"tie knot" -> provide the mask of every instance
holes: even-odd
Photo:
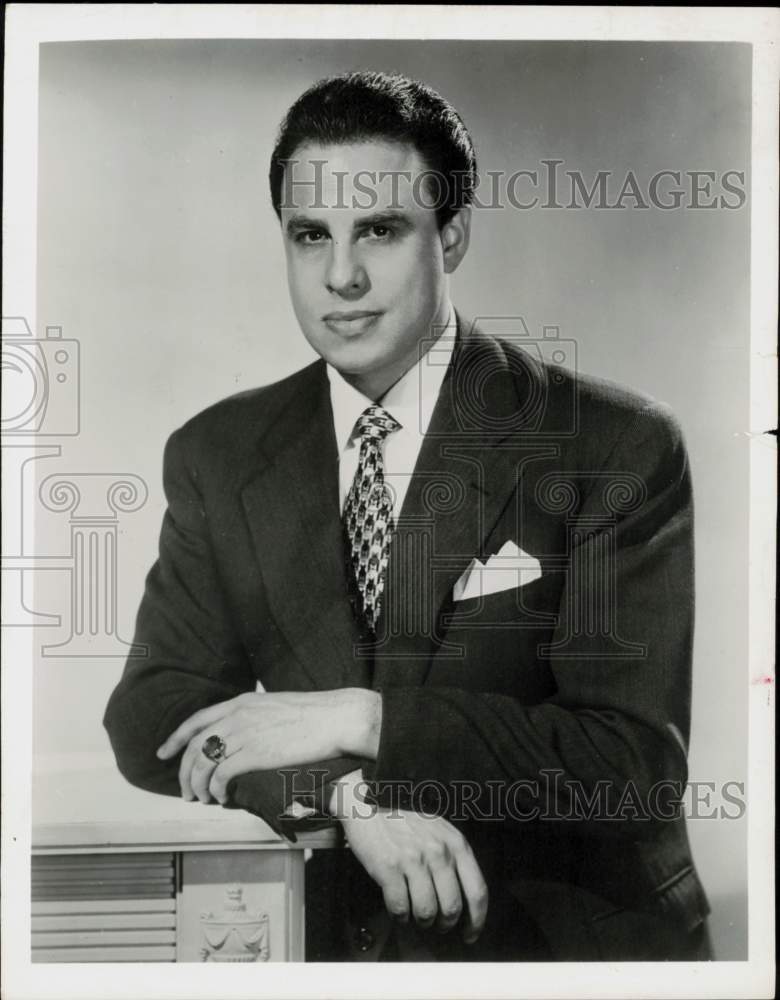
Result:
[[[381,406],[374,404],[366,409],[357,420],[356,427],[363,439],[371,439],[382,440],[389,434],[401,428],[401,424],[387,411]]]

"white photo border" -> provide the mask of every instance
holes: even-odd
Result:
[[[230,38],[393,38],[747,42],[753,46],[753,83],[751,214],[751,357],[750,464],[750,565],[749,828],[749,958],[746,962],[577,964],[403,965],[383,969],[381,979],[360,965],[32,965],[30,961],[30,864],[31,682],[32,642],[28,630],[16,629],[4,636],[2,681],[3,737],[3,995],[9,1000],[165,997],[209,998],[318,997],[763,997],[774,993],[774,647],[776,434],[776,359],[778,243],[777,124],[779,13],[773,8],[669,7],[478,7],[446,5],[380,7],[367,5],[11,4],[6,7],[3,275],[4,314],[26,316],[35,329],[38,106],[38,47],[42,42],[119,39]]]

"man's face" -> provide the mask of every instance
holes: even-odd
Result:
[[[291,300],[302,331],[317,353],[368,394],[381,392],[394,383],[420,356],[420,340],[437,334],[448,319],[447,273],[457,265],[447,247],[448,226],[440,233],[428,187],[414,180],[427,170],[415,149],[392,142],[364,142],[351,145],[307,145],[298,149],[284,179],[281,218]]]

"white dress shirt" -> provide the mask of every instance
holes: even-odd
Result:
[[[385,481],[394,493],[393,517],[397,521],[441,387],[455,345],[456,317],[451,307],[448,323],[439,338],[426,354],[391,387],[378,403],[400,423],[401,427],[387,436],[382,449]],[[360,436],[355,427],[358,418],[374,402],[349,384],[334,367],[327,365],[335,432],[339,456],[340,505],[342,510],[357,469],[360,447]]]

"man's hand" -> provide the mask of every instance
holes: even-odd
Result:
[[[196,712],[176,729],[157,751],[158,758],[169,759],[184,748],[179,771],[179,779],[183,798],[225,802],[227,785],[232,778],[253,771],[298,766],[341,755],[353,755],[371,758],[376,756],[381,722],[381,695],[359,687],[321,692],[246,693]],[[225,743],[225,759],[217,765],[202,753],[203,742],[211,735],[219,736]]]
[[[481,871],[468,843],[459,831],[445,819],[403,810],[392,810],[369,805],[361,792],[362,772],[353,772],[335,786],[330,800],[329,811],[340,820],[352,851],[368,873],[382,889],[386,907],[392,917],[405,924],[412,915],[421,928],[435,926],[442,934],[455,927],[463,916],[463,938],[468,945],[477,940],[486,920],[488,905],[488,890]]]

